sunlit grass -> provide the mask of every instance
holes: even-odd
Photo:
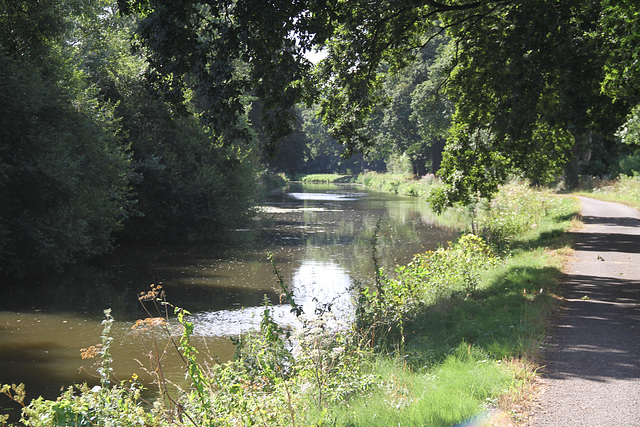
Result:
[[[606,201],[621,203],[640,209],[640,176],[621,176],[615,180],[593,180],[587,189],[576,192],[576,194],[595,198]]]
[[[410,369],[400,360],[380,359],[376,366],[376,371],[384,381],[373,393],[365,395],[333,410],[331,420],[324,425],[351,426],[450,426],[482,415],[497,396],[507,391],[512,385],[512,376],[508,365],[491,360],[487,354],[475,347],[462,344],[436,368],[427,372],[423,372]]]
[[[502,409],[514,420],[522,416],[518,411],[530,401],[533,381],[536,377],[541,343],[556,312],[559,291],[558,284],[569,249],[569,240],[564,233],[579,209],[576,200],[570,197],[556,197],[548,193],[521,188],[516,191],[518,198],[509,202],[524,204],[522,211],[545,205],[544,214],[528,220],[536,224],[510,241],[509,255],[505,255],[501,264],[484,272],[475,291],[471,294],[444,299],[427,306],[403,327],[406,339],[392,361],[380,355],[375,374],[386,380],[385,385],[345,406],[331,407],[331,425],[418,425],[449,426],[478,417],[488,416],[490,410]]]
[[[311,174],[307,175],[296,176],[296,180],[304,182],[311,182],[334,183],[350,183],[355,181],[355,176],[351,175],[337,174]]]

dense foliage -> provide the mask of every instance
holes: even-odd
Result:
[[[118,16],[114,3],[107,1],[46,0],[34,5],[27,1],[0,1],[0,194],[0,274],[16,276],[44,273],[109,251],[117,238],[149,242],[220,238],[223,230],[240,226],[250,213],[259,156],[252,143],[237,144],[211,132],[185,104],[181,111],[154,95],[144,74],[148,67],[143,57],[131,52],[132,28],[136,22],[135,18]]]
[[[510,174],[520,175],[538,183],[548,182],[564,172],[566,185],[576,185],[580,166],[591,159],[602,166],[585,169],[605,174],[615,147],[614,131],[624,120],[624,115],[640,100],[635,89],[637,8],[629,2],[577,0],[560,4],[548,0],[458,2],[450,4],[428,0],[414,2],[323,1],[272,2],[267,5],[249,0],[192,2],[167,2],[159,0],[119,0],[123,10],[140,12],[144,17],[138,32],[153,64],[151,76],[166,93],[180,97],[193,91],[215,127],[222,127],[243,113],[242,96],[258,96],[264,101],[263,116],[272,141],[292,126],[291,113],[294,102],[302,98],[319,103],[321,112],[334,137],[351,151],[376,145],[375,151],[392,147],[407,151],[417,162],[416,173],[424,174],[425,146],[438,152],[451,122],[441,173],[448,186],[433,200],[441,207],[456,201],[471,202],[478,194],[489,197]],[[427,73],[418,64],[434,52],[446,33],[452,44],[436,53],[438,67]],[[315,66],[305,57],[306,52],[320,49],[326,57]],[[374,117],[373,135],[365,118]]]
[[[57,1],[44,1],[31,9],[30,2],[3,2],[0,18],[0,133],[0,270],[16,274],[45,270],[104,252],[110,248],[114,232],[120,229],[132,200],[129,184],[131,173],[131,156],[127,143],[117,136],[118,122],[111,105],[99,103],[97,90],[77,67],[70,53],[64,50],[64,28],[72,24],[66,21],[65,5]]]

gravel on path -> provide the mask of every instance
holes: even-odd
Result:
[[[575,232],[575,255],[568,267],[564,295],[566,299],[556,330],[547,344],[544,363],[544,392],[539,398],[530,424],[534,426],[617,426],[640,426],[640,216],[637,210],[621,205],[581,197],[583,228]]]

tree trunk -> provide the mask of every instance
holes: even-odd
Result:
[[[574,138],[574,142],[573,146],[571,150],[571,158],[569,162],[565,168],[565,183],[566,189],[570,189],[569,190],[577,188],[579,183],[578,158],[578,138],[577,131],[571,131]]]
[[[437,175],[439,170],[441,166],[442,158],[442,153],[444,149],[445,145],[445,139],[440,138],[433,142],[432,148],[431,163],[431,172]]]

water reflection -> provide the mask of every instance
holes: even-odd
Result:
[[[377,223],[382,220],[378,236],[378,251],[382,265],[391,272],[397,264],[408,262],[413,254],[437,247],[455,237],[455,232],[434,226],[431,214],[422,201],[343,185],[310,185],[292,184],[285,190],[266,197],[260,210],[258,227],[237,232],[252,237],[251,243],[223,248],[196,246],[173,248],[128,248],[94,264],[39,283],[4,283],[0,291],[0,381],[25,381],[29,388],[50,398],[58,394],[60,386],[90,379],[77,369],[82,364],[79,349],[99,342],[103,309],[112,308],[116,323],[114,327],[114,367],[122,379],[136,372],[143,377],[136,359],[143,361],[147,350],[142,340],[132,335],[131,326],[136,319],[147,316],[135,297],[152,283],[162,284],[171,303],[192,311],[198,345],[207,348],[221,360],[228,360],[234,351],[229,337],[245,332],[259,323],[265,295],[274,306],[275,319],[284,324],[296,324],[288,306],[280,304],[277,282],[266,255],[271,253],[286,283],[293,287],[297,302],[310,314],[318,309],[330,309],[339,316],[349,318],[353,313],[351,286],[354,280],[370,284],[373,270],[371,239]],[[172,365],[177,377],[181,377],[179,361]]]

